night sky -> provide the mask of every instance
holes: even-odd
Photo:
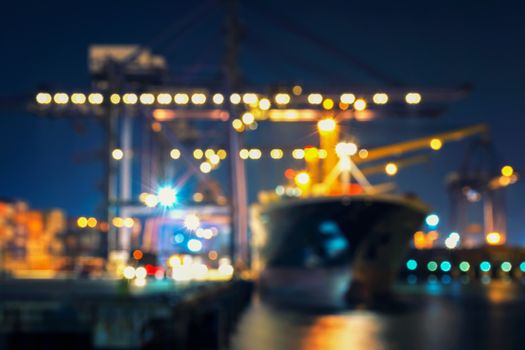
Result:
[[[241,64],[244,82],[255,85],[283,83],[319,86],[366,84],[380,88],[386,85],[327,52],[322,52],[302,38],[286,32],[274,20],[264,17],[270,14],[292,18],[301,25],[401,83],[410,86],[457,86],[467,82],[473,85],[473,92],[464,100],[451,104],[446,114],[435,120],[388,120],[351,126],[363,145],[373,146],[434,133],[479,122],[488,122],[502,162],[509,162],[518,171],[525,171],[525,145],[523,112],[525,67],[525,27],[522,7],[511,1],[484,1],[396,2],[380,0],[369,2],[334,1],[279,1],[242,1],[240,14],[243,30]],[[102,198],[96,184],[102,179],[102,165],[89,158],[101,143],[103,133],[96,122],[39,118],[25,111],[22,104],[16,109],[13,102],[46,86],[54,90],[88,89],[90,80],[87,68],[87,49],[90,44],[115,44],[154,43],[153,52],[167,57],[175,81],[203,83],[217,81],[222,53],[222,12],[218,1],[179,2],[175,1],[96,1],[82,2],[60,1],[28,1],[4,3],[0,18],[1,33],[0,76],[0,198],[16,198],[27,200],[33,208],[62,207],[71,215],[93,215]],[[416,192],[443,216],[446,225],[449,207],[445,184],[445,176],[459,166],[468,140],[444,146],[443,151],[432,155],[431,163],[400,171],[396,179],[401,189]],[[519,182],[507,191],[509,218],[509,242],[524,244],[525,184]],[[203,8],[202,21],[181,38],[175,37],[154,41],[199,5]],[[247,142],[254,145],[275,144],[277,126],[268,126],[248,137]],[[258,187],[271,188],[278,184],[277,177],[260,178],[253,163],[247,165],[253,194]],[[284,134],[282,143],[292,146],[304,146],[304,141]],[[299,131],[291,126],[290,136]]]

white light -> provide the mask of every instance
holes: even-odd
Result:
[[[112,151],[112,158],[116,160],[120,160],[123,159],[124,155],[123,151],[122,150],[117,148]]]
[[[259,108],[262,110],[266,110],[270,109],[271,105],[271,101],[266,98],[264,98],[259,101]]]
[[[238,93],[234,93],[232,94],[231,94],[230,98],[230,102],[233,104],[239,104],[241,101],[241,97]]]
[[[455,240],[459,240],[460,238],[460,237],[459,233],[455,232],[451,232],[453,233],[450,233],[449,238],[451,238]]]
[[[196,239],[190,239],[187,245],[189,250],[193,252],[199,252],[202,248],[202,242]]]
[[[176,104],[181,104],[183,105],[188,103],[189,101],[189,96],[185,93],[178,93],[174,95],[174,100]]]
[[[204,104],[206,101],[206,95],[202,93],[196,93],[191,96],[191,100],[193,104],[200,105]]]
[[[438,215],[434,214],[430,214],[432,215],[428,215],[425,220],[427,225],[430,226],[434,227],[438,225],[439,223],[439,219]]]
[[[123,97],[123,102],[126,104],[136,104],[138,100],[138,98],[136,94],[132,93],[125,93]]]
[[[134,278],[136,274],[135,268],[131,266],[126,266],[123,271],[123,275],[125,278],[129,280]]]
[[[176,201],[176,192],[174,188],[167,186],[168,187],[163,187],[159,190],[157,195],[158,201],[161,205],[166,206],[172,206]]]
[[[157,196],[153,194],[148,194],[145,196],[144,203],[147,207],[152,208],[156,206],[159,202],[159,200]]]
[[[290,95],[285,93],[280,93],[276,95],[274,99],[277,104],[288,104],[290,101]]]
[[[138,279],[145,279],[147,276],[147,270],[143,267],[138,267],[135,271],[135,277]]]
[[[181,154],[180,150],[175,148],[170,151],[170,157],[175,160],[180,158]]]
[[[341,95],[340,100],[341,102],[346,104],[350,104],[354,103],[354,102],[356,98],[354,94],[349,93],[345,93]]]
[[[321,94],[317,93],[313,93],[308,95],[307,99],[310,104],[321,104],[323,100],[323,98]]]
[[[36,99],[37,103],[42,104],[47,104],[51,103],[52,99],[51,95],[48,93],[44,93],[42,92],[37,94]]]
[[[458,245],[459,244],[459,240],[455,239],[451,238],[453,237],[448,237],[445,241],[445,246],[449,249],[455,249]]]
[[[84,94],[80,93],[74,93],[71,95],[71,99],[72,103],[77,104],[84,104],[86,101],[86,97]]]
[[[244,113],[241,119],[242,119],[243,123],[247,125],[252,124],[255,120],[254,115],[251,113],[248,112]]]
[[[229,264],[221,264],[218,269],[220,274],[223,275],[232,275],[234,271],[233,266]]]
[[[351,156],[356,154],[357,152],[357,145],[351,142],[347,143],[343,142],[341,142],[336,145],[336,154],[341,157],[344,156]]]
[[[56,93],[53,98],[54,102],[57,104],[64,104],[68,103],[69,99],[69,96],[65,93]]]
[[[166,93],[162,93],[157,96],[157,100],[159,104],[166,105],[170,104],[172,101],[172,97],[170,94]]]
[[[405,97],[405,101],[409,104],[418,104],[421,102],[421,98],[422,99],[420,94],[416,92],[409,92],[411,93],[407,93]]]
[[[253,104],[257,104],[258,98],[256,94],[254,93],[245,93],[242,98],[243,102],[243,103],[251,105]]]
[[[198,216],[194,214],[190,214],[186,216],[184,220],[184,224],[185,228],[191,231],[195,231],[196,230],[200,227],[200,220]]]
[[[155,98],[153,94],[149,93],[144,93],[140,95],[140,102],[145,105],[150,105],[154,103],[155,102]]]
[[[218,104],[222,104],[224,101],[224,96],[222,94],[218,93],[216,93],[215,95],[214,93],[212,100],[213,98],[213,103]]]
[[[206,174],[211,172],[212,168],[211,164],[207,162],[204,162],[200,164],[200,168],[199,166],[201,172]]]

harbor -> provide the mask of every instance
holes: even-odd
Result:
[[[519,331],[525,309],[525,236],[523,232],[522,121],[519,107],[521,66],[505,55],[492,58],[482,38],[493,38],[497,52],[507,52],[523,30],[512,12],[486,5],[445,3],[433,12],[419,4],[395,5],[385,2],[372,9],[367,4],[222,0],[165,4],[127,4],[78,3],[78,9],[58,0],[56,6],[9,4],[12,14],[3,20],[12,33],[0,41],[7,52],[0,60],[7,84],[0,84],[0,344],[0,349],[353,349],[520,349],[524,344]]]

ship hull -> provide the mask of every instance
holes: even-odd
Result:
[[[314,289],[325,288],[327,293],[339,293],[343,291],[348,296],[359,298],[379,296],[387,293],[408,249],[410,237],[421,225],[426,213],[426,208],[419,200],[397,196],[363,195],[290,200],[267,205],[257,205],[252,208],[253,253],[255,270],[260,272],[260,286],[265,291],[292,292],[297,297],[320,293]]]

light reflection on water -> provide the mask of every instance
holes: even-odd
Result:
[[[522,326],[525,321],[525,288],[518,283],[492,281],[488,286],[478,282],[466,285],[459,281],[442,284],[437,281],[415,285],[405,284],[396,288],[396,301],[385,303],[378,308],[342,308],[323,311],[297,307],[291,308],[255,299],[251,306],[245,313],[231,339],[231,350],[248,349],[270,349],[274,350],[287,349],[313,350],[318,349],[361,349],[370,350],[403,349],[512,349],[525,348],[525,337],[522,337]]]

